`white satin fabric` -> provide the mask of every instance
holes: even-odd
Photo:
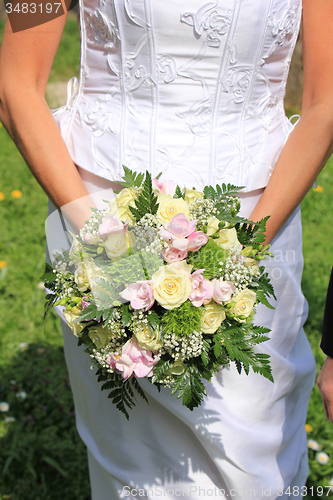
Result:
[[[93,500],[114,500],[127,497],[133,499],[145,494],[150,499],[164,498],[170,500],[177,496],[190,499],[197,499],[208,496],[220,498],[290,499],[301,497],[282,493],[290,486],[302,488],[305,484],[308,471],[305,425],[307,406],[315,375],[315,364],[311,349],[302,327],[307,315],[307,304],[300,287],[303,264],[300,210],[298,208],[273,241],[272,250],[276,259],[268,259],[265,265],[271,277],[278,300],[274,301],[275,311],[259,305],[255,323],[271,327],[270,340],[257,349],[270,354],[275,384],[257,374],[239,375],[234,365],[221,371],[207,386],[208,396],[201,407],[191,412],[165,388],[160,392],[146,380],[139,381],[149,397],[150,406],[139,398],[137,406],[131,411],[129,421],[115,408],[97,383],[94,371],[90,370],[90,358],[78,344],[70,329],[63,323],[65,353],[75,404],[78,431],[88,448],[89,465]],[[261,190],[242,195],[242,215],[248,216],[261,195]],[[107,181],[98,180],[98,187],[108,188]],[[92,187],[92,176],[86,186]]]

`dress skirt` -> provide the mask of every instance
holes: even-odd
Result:
[[[281,499],[301,498],[308,473],[307,448],[305,425],[308,404],[315,377],[315,361],[303,328],[308,312],[307,303],[301,291],[301,280],[303,265],[301,215],[298,207],[272,242],[273,258],[266,259],[265,265],[275,290],[277,301],[273,301],[274,311],[259,304],[254,323],[271,329],[270,340],[258,346],[258,351],[269,353],[275,383],[270,382],[259,374],[239,375],[234,365],[220,371],[206,386],[208,395],[201,407],[190,411],[167,389],[158,390],[146,378],[139,381],[149,400],[149,405],[138,396],[136,407],[131,410],[129,422],[112,404],[107,391],[102,391],[83,346],[78,347],[76,338],[63,320],[64,348],[75,405],[77,429],[88,450],[92,500],[115,500],[119,498],[145,498],[170,500],[179,497],[188,499],[215,498],[230,498]],[[242,209],[240,214],[248,217],[263,191],[241,194]],[[90,192],[102,186],[95,182],[82,175]]]

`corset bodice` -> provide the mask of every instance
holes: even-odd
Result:
[[[124,164],[137,171],[150,170],[153,175],[163,171],[163,179],[175,179],[179,184],[202,188],[204,184],[228,182],[245,186],[247,191],[265,186],[292,126],[285,117],[283,101],[290,62],[298,34],[301,15],[301,0],[109,0],[82,0],[80,4],[81,58],[80,81],[70,81],[68,103],[53,113],[75,164],[91,172],[111,180],[119,180]]]

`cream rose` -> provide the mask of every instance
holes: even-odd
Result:
[[[109,330],[101,325],[93,325],[89,330],[89,336],[90,338],[94,343],[98,349],[100,349],[106,346],[109,342],[112,336],[110,330]]]
[[[187,264],[178,266],[178,268],[174,265],[182,263],[175,263],[163,266],[157,271],[153,275],[151,279],[154,293],[154,297],[160,305],[166,309],[173,309],[178,307],[188,299],[192,291],[192,287],[189,273],[186,268]]]
[[[237,316],[243,316],[248,317],[251,313],[253,309],[254,305],[256,301],[256,293],[253,291],[246,288],[233,297],[234,304],[230,311]]]
[[[207,235],[210,236],[214,234],[218,231],[219,227],[219,219],[218,219],[214,216],[210,217],[209,217],[207,221]]]
[[[87,271],[86,266],[84,261],[82,261],[77,263],[76,268],[74,274],[74,280],[80,292],[85,292],[90,286],[89,277]]]
[[[196,198],[202,199],[204,198],[204,194],[201,192],[194,189],[185,188],[183,189],[183,193],[185,196],[185,202],[189,204],[191,204]]]
[[[190,214],[188,205],[183,198],[179,198],[173,199],[170,195],[166,195],[162,194],[163,195],[158,196],[159,207],[156,215],[158,219],[161,223],[166,223],[170,221],[174,216],[180,213],[184,214],[189,220]]]
[[[215,303],[212,302],[204,307],[204,315],[203,313],[201,328],[203,333],[210,334],[215,333],[227,316],[223,307]]]
[[[136,332],[134,336],[138,343],[141,348],[153,351],[156,351],[162,347],[162,344],[160,330],[158,327],[153,332],[148,326]]]
[[[171,366],[165,373],[165,375],[180,375],[185,372],[186,366],[181,360],[180,360],[176,360]]]
[[[74,335],[78,337],[79,337],[84,327],[82,324],[78,323],[74,323],[74,321],[79,315],[81,311],[78,307],[75,307],[68,311],[64,310],[63,315],[68,325],[71,329]]]
[[[238,250],[242,247],[241,246],[240,242],[238,241],[237,232],[235,228],[224,228],[219,231],[219,238],[215,240],[214,241],[218,244],[224,249],[231,250]]]
[[[135,206],[136,190],[132,188],[125,188],[120,191],[117,195],[116,200],[118,211],[117,217],[124,223],[128,218],[133,219],[133,216],[129,208],[130,206],[133,207]]]
[[[104,246],[107,256],[111,259],[116,259],[128,250],[131,245],[132,247],[135,243],[135,239],[132,231],[128,231],[127,233],[124,231],[117,234],[111,234],[105,241]]]

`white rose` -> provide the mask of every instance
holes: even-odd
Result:
[[[80,292],[85,292],[90,286],[89,278],[88,275],[85,263],[86,262],[82,261],[76,264],[76,268],[74,274],[74,280]]]
[[[241,245],[239,241],[238,242],[237,232],[235,228],[224,228],[219,231],[219,238],[215,240],[214,241],[218,244],[224,249],[229,250],[237,250],[241,249]]]
[[[78,337],[79,337],[84,327],[81,323],[78,322],[74,323],[74,320],[77,319],[81,311],[78,307],[75,307],[68,311],[64,310],[63,313],[65,319],[68,325],[71,329],[74,335]]]
[[[109,342],[111,338],[111,331],[101,325],[93,325],[89,330],[89,336],[90,338],[94,343],[98,349],[100,349],[106,346]]]
[[[154,293],[154,297],[160,305],[166,309],[173,309],[178,307],[188,299],[192,291],[192,287],[189,273],[187,271],[186,267],[181,265],[177,268],[174,264],[170,264],[161,267],[159,270],[154,273],[151,279]]]
[[[183,193],[185,196],[185,202],[189,204],[191,204],[196,198],[202,199],[204,198],[204,194],[201,192],[194,189],[185,188],[183,189]]]
[[[135,332],[134,338],[135,337],[140,347],[152,351],[156,351],[162,347],[162,344],[160,330],[158,327],[153,332],[147,325],[147,327]]]
[[[189,220],[190,214],[188,205],[183,198],[174,198],[169,195],[161,194],[163,195],[158,196],[159,207],[156,215],[158,219],[161,223],[166,223],[170,221],[173,217],[179,213],[184,214]]]
[[[110,302],[114,300],[112,293],[113,285],[110,275],[102,270],[100,267],[98,267],[92,259],[85,259],[84,263],[85,265],[86,272],[89,282],[89,287],[93,294],[94,295],[96,293],[95,297],[99,302],[98,293],[101,292],[109,294],[110,298]],[[107,284],[110,291],[105,291],[105,285]],[[104,280],[100,283],[98,283],[99,280],[96,281],[97,278]]]
[[[116,197],[116,202],[118,210],[117,216],[123,223],[129,218],[133,220],[133,215],[131,212],[129,207],[135,207],[136,189],[132,188],[125,188],[118,193]]]
[[[116,259],[128,250],[132,246],[135,244],[135,239],[132,231],[127,232],[123,231],[117,234],[111,234],[105,241],[104,246],[107,256],[111,259]]]
[[[202,319],[201,328],[203,333],[210,334],[215,333],[217,329],[221,326],[221,323],[225,320],[226,316],[225,311],[223,307],[213,302],[205,306],[203,315]]]
[[[251,313],[253,309],[254,305],[256,301],[256,293],[253,291],[245,288],[240,292],[237,295],[233,296],[233,300],[234,304],[232,308],[231,307],[231,312],[237,316],[243,316],[248,317]]]
[[[180,375],[185,372],[186,366],[181,360],[180,360],[176,360],[171,366],[165,373],[165,375]]]
[[[210,236],[214,234],[218,231],[219,227],[219,219],[218,219],[214,216],[210,217],[209,217],[207,221],[207,235]]]

